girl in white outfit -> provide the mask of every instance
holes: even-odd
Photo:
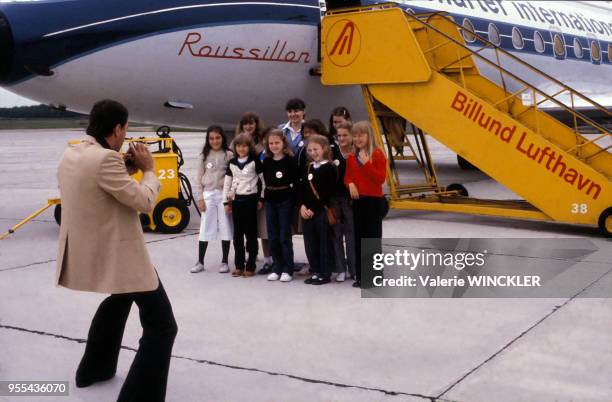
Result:
[[[223,129],[219,126],[210,126],[207,131],[206,141],[200,158],[196,182],[197,189],[196,193],[197,199],[197,206],[202,213],[199,237],[199,251],[198,262],[191,270],[192,274],[204,271],[204,259],[209,241],[221,240],[222,246],[222,263],[219,269],[220,274],[229,272],[228,259],[231,241],[233,237],[232,215],[226,213],[223,204],[223,186],[228,163],[233,158],[233,153],[228,149],[227,142]]]

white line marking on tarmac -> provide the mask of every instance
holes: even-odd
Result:
[[[280,376],[308,383],[325,385],[343,388],[349,388],[382,393],[391,396],[406,396],[417,397],[433,401],[450,402],[450,401],[431,396],[419,394],[398,391],[394,391],[377,388],[333,382],[298,376],[286,373],[276,372],[250,367],[245,367],[201,359],[178,355],[172,355],[173,359],[184,360],[200,364],[204,364],[223,367],[224,368],[254,372],[274,376]],[[74,338],[58,334],[9,325],[0,324],[0,329],[10,330],[30,333],[32,334],[51,337],[58,339],[80,343],[81,344],[86,343],[86,339],[78,338]],[[131,351],[136,353],[138,349],[131,347],[122,345],[120,349]]]

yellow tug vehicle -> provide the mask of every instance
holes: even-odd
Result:
[[[364,99],[379,143],[384,145],[390,162],[387,177],[391,208],[428,210],[553,221],[595,226],[607,237],[612,234],[612,163],[610,131],[581,113],[574,105],[587,105],[611,116],[606,108],[469,30],[444,13],[410,14],[394,4],[379,4],[374,6],[335,9],[327,12],[322,22],[321,45],[322,62],[321,77],[323,85],[361,85]],[[520,196],[524,200],[490,200],[470,198],[462,185],[440,187],[427,142],[428,134],[495,180]],[[424,181],[417,183],[401,183],[397,160],[414,160],[423,171]],[[542,106],[553,107],[568,114],[573,124],[566,125],[542,110]],[[505,67],[510,65],[517,71],[524,71],[549,85],[534,86]],[[481,75],[477,62],[499,76],[495,82]],[[467,46],[465,37],[483,46],[476,51]],[[414,127],[410,135],[405,132],[406,121]],[[409,157],[402,154],[406,147],[412,152]],[[584,136],[585,127],[590,134]]]
[[[161,188],[156,201],[156,205],[151,213],[140,215],[143,228],[148,230],[171,234],[180,233],[186,228],[190,220],[189,206],[194,202],[191,185],[187,177],[179,169],[184,163],[182,152],[170,134],[170,127],[164,126],[157,130],[158,138],[147,138],[129,139],[125,142],[142,142],[150,146],[157,146],[157,150],[152,151],[155,167],[155,171],[161,183]],[[139,182],[142,177],[142,172],[140,171],[133,177]]]

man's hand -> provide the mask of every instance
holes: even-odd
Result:
[[[131,176],[137,173],[138,172],[138,168],[136,167],[133,159],[133,155],[127,153],[123,155],[123,156],[128,174]]]
[[[225,204],[224,206],[225,212],[226,214],[230,214],[232,213],[232,209],[231,204]]]
[[[260,200],[257,204],[257,209],[260,210],[264,207],[264,203],[261,201]]]
[[[207,207],[205,202],[202,198],[202,200],[197,201],[197,206],[200,211],[200,212],[204,213],[206,211]]]
[[[152,155],[145,144],[136,142],[129,143],[129,148],[127,154],[133,160],[136,167],[144,172],[150,171],[154,171],[154,161]]]
[[[350,183],[348,186],[349,191],[352,199],[359,199],[359,193],[357,188],[355,184],[354,183]]]

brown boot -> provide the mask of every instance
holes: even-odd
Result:
[[[243,274],[243,270],[242,270],[237,269],[233,271],[232,274],[233,277],[241,277]]]
[[[243,277],[247,278],[252,277],[254,276],[254,272],[250,271],[244,271],[243,276]]]

